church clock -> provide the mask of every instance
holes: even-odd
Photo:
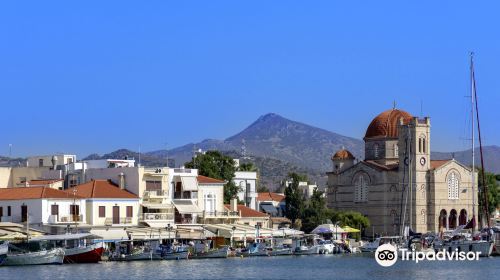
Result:
[[[426,161],[425,157],[421,157],[420,162],[421,165],[424,166],[426,162]]]

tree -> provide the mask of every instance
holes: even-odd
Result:
[[[488,210],[490,214],[494,212],[500,205],[500,198],[499,185],[496,178],[494,174],[489,172],[485,172],[485,182],[487,186],[488,190],[487,196],[488,202]],[[480,168],[478,171],[479,174],[478,179],[479,189],[484,191],[483,180],[483,176]],[[479,206],[480,212],[483,208],[484,198],[482,191],[479,195]]]
[[[326,206],[326,200],[324,196],[324,192],[315,189],[303,213],[302,218],[302,226],[301,230],[305,232],[311,232],[316,227],[321,224],[327,223],[325,221],[331,218],[331,212]]]
[[[246,171],[257,172],[258,170],[256,166],[251,162],[247,162],[249,163],[243,163],[239,165],[238,171]]]
[[[343,227],[344,226],[348,226],[362,230],[367,228],[371,225],[369,219],[362,214],[358,212],[354,211],[334,211],[331,216],[331,219],[334,223],[338,224]],[[358,241],[360,237],[360,234],[355,234],[355,237]]]
[[[204,154],[198,155],[184,165],[188,168],[198,169],[199,174],[205,176],[223,180],[227,182],[224,186],[224,203],[230,203],[231,198],[235,197],[240,189],[234,184],[233,180],[236,169],[233,159],[220,153],[219,151],[208,151]]]
[[[269,188],[268,187],[263,185],[259,185],[257,189],[257,192],[260,193],[266,192],[270,192]]]
[[[292,181],[289,185],[285,187],[285,198],[286,206],[285,210],[286,214],[286,217],[290,219],[292,223],[292,225],[296,225],[296,221],[301,217],[304,209],[304,203],[301,192],[299,188],[299,182],[305,178],[307,181],[307,177],[300,175],[296,173],[289,173],[286,181]]]

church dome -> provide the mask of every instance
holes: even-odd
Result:
[[[332,160],[340,160],[353,159],[355,158],[352,153],[345,149],[342,149],[338,151],[332,156]]]
[[[402,110],[395,109],[391,109],[381,113],[372,120],[366,131],[365,138],[398,138],[398,124],[401,118],[404,124],[408,124],[413,117],[408,113]]]

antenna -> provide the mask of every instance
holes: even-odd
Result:
[[[139,168],[141,165],[141,147],[139,144]]]

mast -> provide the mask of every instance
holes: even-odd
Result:
[[[472,58],[473,54],[471,54],[472,80],[473,94],[474,96],[476,113],[476,117],[478,133],[478,137],[480,150],[481,172],[482,178],[481,182],[483,187],[482,191],[483,195],[483,210],[487,220],[486,225],[487,223],[488,229],[490,226],[490,217],[488,201],[487,195],[488,193],[488,187],[486,183],[484,162],[483,157],[482,140],[480,127],[479,112],[477,98],[476,84]]]
[[[475,209],[476,204],[475,193],[475,146],[474,115],[474,106],[475,100],[474,96],[475,88],[474,76],[473,59],[474,54],[475,53],[471,52],[470,57],[470,69],[471,91],[471,129],[472,151],[472,170],[471,175],[472,197],[472,214],[473,212],[472,219],[473,219],[472,224],[472,232],[474,232],[476,228],[475,219],[476,214]]]

